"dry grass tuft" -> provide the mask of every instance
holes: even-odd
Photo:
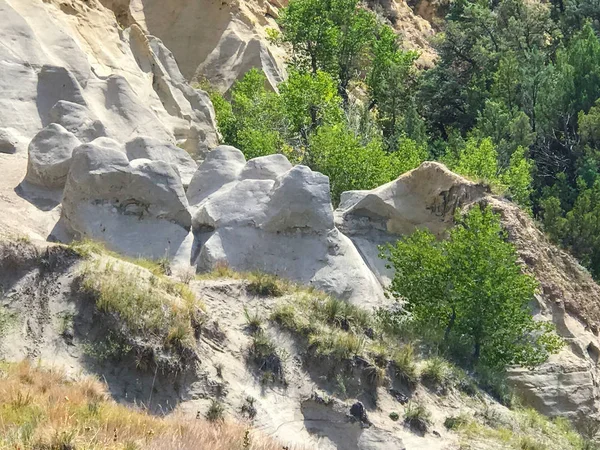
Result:
[[[151,344],[156,341],[167,352],[172,350],[181,355],[193,355],[195,346],[197,331],[204,320],[204,306],[187,286],[163,276],[157,276],[126,263],[108,258],[95,258],[85,263],[80,276],[80,290],[94,299],[97,310],[117,320],[113,330],[124,343],[131,345],[132,337],[139,337]]]
[[[0,449],[99,449],[144,449],[161,450],[165,449],[182,450],[202,449],[221,450],[245,449],[252,450],[280,450],[284,446],[240,424],[224,421],[212,424],[203,419],[195,420],[177,416],[162,418],[152,416],[143,411],[120,405],[110,400],[103,385],[92,377],[70,382],[61,371],[35,369],[27,361],[19,364],[0,364]],[[250,446],[243,446],[246,441]]]

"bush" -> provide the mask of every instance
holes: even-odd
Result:
[[[449,430],[456,430],[468,424],[469,420],[467,416],[463,415],[458,415],[460,416],[450,416],[445,419],[444,424],[445,428]]]
[[[211,422],[222,421],[224,417],[224,408],[221,402],[217,400],[213,399],[207,411],[206,415],[206,419]]]
[[[285,381],[283,363],[282,359],[277,350],[276,346],[264,331],[259,330],[252,336],[252,343],[249,352],[249,358],[258,368],[263,373],[262,378],[263,381]]]
[[[501,370],[511,363],[532,367],[544,362],[548,356],[561,348],[562,342],[554,332],[551,323],[534,321],[530,306],[537,288],[537,282],[530,276],[522,272],[514,246],[506,241],[506,234],[502,229],[498,218],[489,208],[475,206],[451,229],[447,240],[437,241],[435,236],[427,230],[419,230],[391,245],[383,248],[383,256],[389,260],[395,272],[389,291],[394,297],[405,300],[404,306],[417,326],[430,327],[444,331],[438,343],[442,350],[448,350],[446,344],[450,342],[464,354],[459,355],[472,364],[480,363]]]
[[[399,420],[399,414],[395,412],[391,412],[389,415],[390,419],[395,422]]]
[[[433,357],[425,363],[424,367],[421,371],[421,378],[423,382],[435,388],[439,388],[443,391],[450,387],[451,382],[452,370],[451,366],[442,357]]]
[[[247,287],[247,292],[252,295],[278,297],[283,295],[286,291],[286,287],[283,281],[280,280],[277,276],[259,272],[259,273],[252,274],[250,282]]]
[[[409,425],[412,429],[417,431],[421,433],[425,433],[428,429],[431,422],[430,419],[430,414],[428,410],[422,405],[411,401],[408,403],[407,408],[405,412],[405,423]]]
[[[418,372],[414,355],[414,347],[410,344],[406,344],[392,354],[392,363],[396,376],[406,383],[410,386],[414,386],[418,381]]]

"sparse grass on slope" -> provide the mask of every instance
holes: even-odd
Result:
[[[284,446],[240,425],[224,419],[212,424],[204,419],[194,419],[179,417],[158,418],[141,411],[117,404],[108,397],[104,385],[92,378],[83,378],[77,381],[70,381],[59,371],[38,369],[25,362],[18,364],[0,364],[0,450],[28,449],[49,450],[101,450],[196,450],[200,449],[221,450],[281,450]]]
[[[167,370],[181,370],[194,353],[196,338],[203,320],[204,305],[200,302],[186,285],[174,281],[166,277],[154,275],[134,266],[111,258],[95,257],[85,263],[80,275],[80,290],[94,300],[98,311],[114,319],[106,323],[124,344],[123,348],[130,346],[139,346],[140,342],[148,343],[148,350],[156,343],[168,353],[178,355],[174,362],[164,358]],[[150,355],[157,363],[157,355],[152,351],[142,351],[138,349],[137,353],[140,358],[137,365],[144,366],[149,362],[144,360]]]
[[[170,270],[169,260],[165,257],[154,260],[140,257],[138,258],[131,258],[110,250],[102,243],[88,239],[84,239],[79,241],[73,241],[68,247],[84,258],[89,259],[93,258],[95,254],[97,256],[103,255],[108,256],[137,265],[150,271],[156,276],[169,274]]]

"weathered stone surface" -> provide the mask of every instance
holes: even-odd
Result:
[[[4,128],[0,128],[0,153],[6,153],[11,154],[17,151],[18,144],[18,140],[12,131]]]
[[[427,228],[439,237],[452,225],[455,210],[466,206],[484,198],[489,191],[486,187],[473,183],[451,172],[442,164],[435,162],[424,162],[421,166],[402,175],[396,180],[369,191],[350,191],[342,193],[340,203],[335,212],[336,226],[352,240],[373,272],[384,285],[388,284],[393,273],[385,267],[386,262],[379,257],[379,245],[394,241],[400,236],[410,234],[417,228]]]
[[[170,52],[157,39],[151,43],[138,27],[121,30],[112,12],[97,2],[24,0],[16,2],[0,1],[0,42],[11,42],[0,49],[0,122],[3,127],[19,131],[19,140],[28,141],[42,128],[51,123],[59,123],[85,143],[104,135],[125,142],[137,136],[150,136],[173,143],[189,138],[191,129],[200,130],[197,146],[207,151],[217,144],[217,134],[212,107],[206,96],[190,87],[180,74]],[[68,11],[79,19],[74,23],[60,10]]]
[[[209,195],[228,183],[237,180],[246,163],[245,158],[241,151],[233,147],[223,145],[216,148],[209,153],[194,175],[190,183],[187,191],[187,195],[190,205],[195,205],[199,203]]]
[[[291,169],[293,166],[284,155],[278,154],[277,154],[254,158],[248,161],[240,175],[240,179],[274,180],[279,176]]]
[[[93,117],[91,111],[85,106],[65,100],[59,100],[52,108],[49,113],[49,120],[50,122],[59,124],[72,133],[83,142],[90,142],[99,137],[106,136],[106,131],[103,124],[98,120]]]
[[[260,227],[268,231],[275,232],[301,230],[312,232],[321,232],[333,229],[334,227],[328,177],[316,172],[305,166],[298,165],[278,177],[273,187],[267,209],[267,217]]]
[[[60,125],[56,124],[50,124],[36,135],[31,142],[28,151],[28,162],[27,173],[25,179],[29,182],[34,184],[51,188],[60,188],[64,186],[70,166],[72,153],[81,143],[74,134],[68,131]]]
[[[260,270],[313,285],[344,298],[360,302],[364,305],[374,305],[383,297],[382,288],[369,270],[351,241],[334,227],[328,178],[303,166],[292,167],[282,154],[250,160],[246,163],[241,152],[233,147],[221,146],[210,153],[195,175],[188,189],[188,195],[194,211],[193,226],[197,241],[196,262],[200,271],[209,270],[219,264],[226,263],[236,270]]]
[[[197,164],[186,151],[176,146],[169,143],[148,137],[142,137],[140,136],[130,141],[125,144],[126,153],[130,161],[137,159],[148,159],[154,161],[164,161],[176,167],[181,177],[184,187],[189,184],[197,168]]]
[[[238,21],[232,21],[222,35],[215,48],[198,67],[195,74],[198,77],[205,77],[222,92],[228,91],[236,80],[240,78],[252,68],[259,68],[264,73],[271,88],[275,91],[277,84],[284,80],[284,72],[279,66],[270,49],[262,39],[251,31],[246,25]]]
[[[82,145],[74,150],[72,163],[64,193],[62,215],[65,225],[77,237],[88,237],[104,241],[110,246],[126,254],[156,257],[173,254],[187,235],[191,224],[191,218],[181,179],[171,164],[161,161],[151,161],[147,159],[136,159],[130,163],[125,153],[105,142],[94,142]]]

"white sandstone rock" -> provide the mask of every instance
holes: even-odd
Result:
[[[282,154],[252,159],[246,163],[241,152],[233,147],[221,146],[208,154],[207,158],[199,168],[188,190],[188,197],[194,205],[193,228],[196,239],[196,264],[200,271],[209,270],[219,264],[225,263],[237,270],[260,270],[311,285],[343,298],[358,302],[366,306],[374,306],[383,298],[382,287],[370,271],[351,241],[334,227],[328,177],[303,166],[293,167]]]
[[[64,193],[62,215],[65,226],[77,237],[88,237],[104,241],[111,248],[133,256],[142,255],[155,258],[174,254],[187,236],[192,222],[181,179],[172,165],[163,161],[154,161],[139,159],[129,162],[125,153],[109,145],[109,141],[102,138],[91,143],[81,145],[74,150],[72,163]]]
[[[440,238],[448,228],[452,226],[455,210],[482,199],[487,195],[488,189],[455,174],[438,162],[424,162],[417,168],[402,175],[397,179],[374,189],[366,191],[350,191],[342,193],[340,203],[335,212],[336,226],[353,241],[370,268],[383,285],[387,285],[393,274],[391,270],[386,268],[386,262],[379,257],[379,246],[397,240],[399,236],[411,234],[416,228],[427,228]]]
[[[54,189],[64,187],[70,166],[73,150],[81,144],[75,135],[60,125],[56,124],[50,124],[36,135],[30,143],[28,151],[28,160],[27,173],[25,179],[29,182],[38,185]]]
[[[291,169],[293,166],[283,154],[275,154],[266,156],[254,158],[248,161],[240,175],[240,179],[274,180],[279,176]]]
[[[18,139],[14,135],[12,131],[8,129],[0,128],[0,153],[7,153],[11,154],[16,152],[18,145]]]
[[[103,124],[98,120],[93,117],[91,111],[85,106],[64,100],[59,100],[52,108],[49,113],[49,120],[53,123],[59,124],[72,133],[83,142],[90,142],[99,137],[106,136],[106,131]]]
[[[207,154],[206,158],[192,178],[187,191],[187,195],[190,205],[195,205],[199,203],[209,195],[216,191],[224,185],[230,182],[237,180],[246,163],[245,157],[241,151],[231,146],[222,145]]]
[[[125,147],[128,159],[131,161],[138,159],[148,159],[154,161],[164,161],[173,165],[176,167],[180,175],[184,186],[188,186],[197,168],[197,164],[186,151],[170,143],[147,137],[140,136],[126,143]]]

